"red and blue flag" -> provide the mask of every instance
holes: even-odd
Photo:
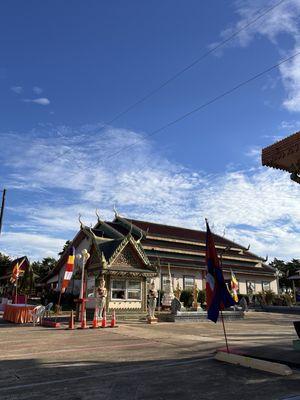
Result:
[[[208,222],[206,220],[206,226],[207,230],[206,237],[206,263],[207,267],[206,284],[207,318],[213,321],[213,322],[217,322],[219,314],[219,311],[236,304],[229,292],[225,283],[221,266],[218,257],[215,245],[213,236],[210,230]]]

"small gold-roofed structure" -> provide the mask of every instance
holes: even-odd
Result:
[[[262,165],[289,172],[292,180],[300,184],[300,131],[292,135],[285,138],[267,147],[262,150]]]

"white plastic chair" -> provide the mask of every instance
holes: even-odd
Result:
[[[50,317],[50,310],[52,309],[53,305],[53,303],[51,302],[49,303],[45,306],[44,314],[43,317]]]
[[[30,309],[30,314],[31,314],[33,322],[33,327],[34,325],[35,327],[36,323],[40,323],[42,321],[44,313],[45,313],[45,306],[38,306],[31,310]]]

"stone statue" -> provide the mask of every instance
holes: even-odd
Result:
[[[156,288],[155,290],[155,286],[154,282],[152,282],[148,291],[148,299],[149,297],[148,304],[148,316],[149,320],[155,320],[155,311],[157,303],[157,299],[158,295]]]
[[[248,296],[249,300],[249,304],[252,304],[253,300],[254,290],[255,292],[255,286],[254,282],[248,282],[247,289]]]
[[[166,281],[166,285],[164,294],[162,299],[162,303],[163,307],[168,307],[168,309],[171,305],[171,303],[175,296],[174,295],[172,280],[170,269],[170,264],[168,264],[168,269],[169,275],[168,273],[168,278]]]
[[[96,306],[98,309],[98,318],[101,319],[102,319],[102,315],[104,308],[105,310],[106,304],[107,290],[105,286],[105,281],[103,276],[100,278],[99,285],[96,290]]]
[[[177,297],[176,297],[172,300],[171,307],[171,313],[175,315],[177,314],[177,312],[181,310],[182,306],[182,305]]]

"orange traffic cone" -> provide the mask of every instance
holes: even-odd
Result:
[[[95,309],[93,321],[92,326],[92,328],[97,328],[99,327],[98,322],[98,308],[96,307]]]
[[[101,326],[101,328],[106,328],[107,326],[106,315],[106,311],[104,308],[103,312],[102,316],[103,315]]]
[[[69,322],[68,329],[73,330],[74,330],[74,317],[73,310],[71,310],[71,312]]]
[[[113,310],[112,313],[112,315],[110,327],[112,328],[116,327],[116,319],[115,310]]]
[[[87,327],[86,314],[86,310],[84,310],[83,318],[82,319],[80,329],[86,329]]]

